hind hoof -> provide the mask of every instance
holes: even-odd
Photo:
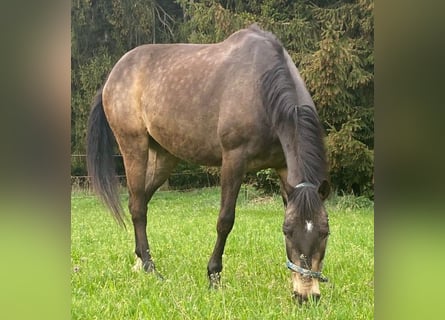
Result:
[[[153,261],[150,260],[144,263],[142,261],[139,257],[136,256],[135,263],[133,267],[132,266],[132,270],[136,272],[141,272],[139,271],[143,270],[147,273],[152,273],[160,280],[164,280],[164,278],[156,269]]]
[[[153,262],[154,261],[148,261],[144,263],[143,264],[143,268],[145,272],[149,273],[156,272],[155,266]]]
[[[134,272],[138,272],[142,270],[143,269],[143,265],[142,260],[138,257],[136,256],[135,260],[135,264],[133,265],[132,269]]]

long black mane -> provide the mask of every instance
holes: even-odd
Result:
[[[272,128],[279,134],[286,130],[292,130],[292,145],[285,147],[296,148],[297,162],[301,182],[308,182],[318,187],[327,177],[327,162],[324,144],[324,131],[314,107],[306,105],[298,105],[297,92],[296,86],[287,65],[282,46],[275,38],[268,37],[276,51],[275,61],[272,67],[264,73],[261,79],[261,84],[263,104],[270,117]],[[316,188],[306,187],[302,188],[295,188],[288,200],[295,199],[299,211],[304,218],[311,218],[314,212],[318,212],[322,204]]]

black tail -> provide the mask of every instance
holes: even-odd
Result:
[[[102,102],[102,89],[100,89],[95,98],[89,118],[87,132],[87,166],[89,175],[92,180],[92,185],[96,192],[111,211],[119,224],[125,226],[123,211],[119,196],[118,187],[113,156],[115,144],[115,139],[105,115]]]

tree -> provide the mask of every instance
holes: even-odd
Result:
[[[328,155],[330,160],[330,171],[333,184],[340,191],[372,196],[373,192],[373,151],[373,70],[373,3],[368,0],[361,0],[354,3],[337,3],[327,8],[313,7],[313,14],[322,31],[317,50],[303,58],[300,68],[314,99],[328,133],[327,140]]]
[[[87,119],[92,99],[97,91],[104,82],[107,75],[120,57],[127,51],[141,44],[161,42],[175,42],[176,15],[182,14],[179,6],[172,1],[136,0],[77,0],[72,2],[71,14],[72,18],[71,37],[72,37],[71,76],[72,106],[71,110],[72,138],[71,148],[72,152],[85,153],[85,136]],[[163,7],[164,2],[171,11],[169,14]]]
[[[179,5],[172,1],[136,0],[73,0],[71,10],[72,23],[71,28],[71,41],[72,45],[71,56],[71,150],[72,154],[85,154],[86,126],[92,100],[96,92],[105,81],[107,75],[120,57],[127,51],[143,43],[171,42],[175,41],[177,15],[182,15]],[[75,157],[72,161],[71,171],[79,175],[86,175],[85,159],[81,157]],[[121,166],[117,170],[122,171]]]

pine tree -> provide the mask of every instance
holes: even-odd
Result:
[[[327,140],[327,146],[330,163],[330,170],[332,181],[337,190],[349,193],[364,194],[372,197],[373,157],[373,71],[373,22],[372,17],[373,3],[368,0],[361,0],[354,3],[337,3],[326,8],[314,7],[312,11],[322,31],[317,50],[303,58],[300,68],[314,99],[328,133]]]

